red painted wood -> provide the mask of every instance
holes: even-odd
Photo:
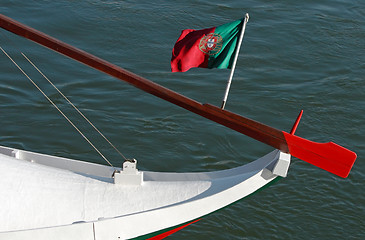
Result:
[[[259,141],[264,142],[279,149],[284,152],[288,152],[293,156],[323,169],[344,178],[347,177],[357,157],[355,153],[343,147],[331,142],[329,143],[318,143],[301,138],[292,134],[277,130],[265,125],[243,117],[211,105],[206,104],[204,105],[220,114],[222,114],[230,118],[231,128],[243,133],[240,128],[244,128],[245,134],[254,138]],[[292,130],[293,134],[298,125],[303,111],[301,111]]]
[[[283,132],[288,145],[290,154],[296,157],[316,166],[346,179],[357,157],[356,153],[349,150],[332,142],[326,143],[316,143],[285,132]]]
[[[292,128],[290,132],[290,134],[294,135],[297,128],[301,119],[303,112],[303,110],[301,110]]]
[[[179,227],[166,232],[158,235],[151,238],[148,238],[148,240],[158,240],[163,239],[172,234],[177,232],[178,231],[179,231],[188,226],[202,219],[198,219],[196,220]]]

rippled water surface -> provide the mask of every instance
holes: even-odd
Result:
[[[365,2],[361,0],[273,1],[260,0],[252,1],[101,1],[97,0],[77,1],[13,1],[1,0],[0,12],[35,28],[203,103],[220,105],[229,71],[223,70],[192,69],[185,73],[170,73],[171,50],[182,29],[189,28],[200,29],[219,25],[241,18],[248,12],[250,16],[226,109],[288,132],[300,109],[305,112],[296,134],[318,142],[333,141],[356,152],[359,156],[349,177],[343,179],[294,158],[288,176],[274,185],[207,217],[169,238],[176,239],[365,239],[365,202],[363,181],[365,177],[364,109],[365,85]],[[78,125],[115,165],[121,165],[121,160],[62,99],[18,53],[22,50],[60,89],[126,156],[139,159],[139,169],[157,171],[211,171],[230,168],[245,164],[267,153],[271,148],[247,137],[202,118],[117,80],[13,35],[1,29],[0,43],[44,90]],[[100,163],[105,163],[1,52],[0,59],[0,145]]]

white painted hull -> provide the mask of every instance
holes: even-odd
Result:
[[[0,239],[48,239],[89,240],[129,239],[155,232],[194,220],[213,212],[249,195],[275,179],[277,175],[272,173],[278,171],[278,159],[290,159],[290,155],[284,154],[276,150],[257,160],[241,167],[222,171],[202,173],[175,173],[143,172],[143,181],[142,185],[131,186],[114,184],[111,176],[114,169],[107,166],[28,152],[4,147],[0,147],[0,187],[1,191],[0,202]]]

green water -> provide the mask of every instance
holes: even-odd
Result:
[[[1,0],[0,12],[35,28],[203,103],[221,104],[229,71],[216,69],[192,69],[185,73],[170,73],[171,50],[182,29],[191,28],[199,29],[216,26],[241,18],[248,12],[250,16],[226,109],[283,130],[289,131],[299,111],[303,108],[304,114],[296,134],[317,142],[333,141],[356,152],[358,158],[348,178],[342,179],[297,159],[293,159],[288,177],[268,188],[204,219],[173,235],[171,239],[365,239],[364,157],[365,61],[365,2],[361,0],[275,1],[157,1],[13,1]],[[247,137],[202,118],[117,80],[1,30],[0,45],[11,54],[43,89],[70,117],[115,165],[121,165],[122,160],[62,99],[19,55],[19,50],[24,52],[60,89],[126,156],[138,159],[140,169],[155,171],[211,171],[230,168],[245,164],[267,153],[271,148]],[[105,163],[88,144],[60,115],[1,52],[0,59],[0,145],[100,163]]]

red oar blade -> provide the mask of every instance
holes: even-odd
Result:
[[[291,155],[316,166],[341,177],[346,178],[349,174],[357,156],[354,152],[332,142],[326,143],[319,143],[313,142],[285,132],[283,132]]]
[[[316,143],[283,131],[278,130],[271,127],[249,119],[231,112],[224,110],[212,105],[204,104],[206,111],[211,110],[215,112],[215,117],[226,121],[223,121],[211,118],[213,120],[264,143],[281,150],[283,152],[289,153],[293,156],[314,165],[339,176],[343,177],[347,177],[356,159],[356,154],[349,150],[332,142],[328,143]],[[295,123],[291,132],[294,133],[296,128],[299,123],[302,112],[301,111]]]

